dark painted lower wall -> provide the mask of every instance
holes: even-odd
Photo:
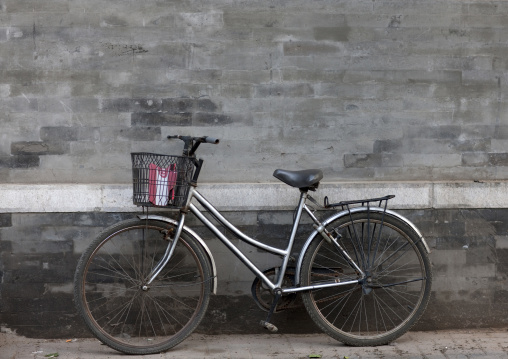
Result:
[[[75,266],[82,251],[103,228],[123,219],[132,218],[134,214],[90,213],[63,213],[33,214],[0,214],[0,323],[1,327],[29,337],[68,338],[89,335],[75,312],[72,296],[72,283]],[[508,216],[507,209],[484,209],[468,210],[454,209],[450,210],[433,210],[401,211],[420,228],[432,250],[431,256],[434,270],[433,295],[428,309],[416,328],[423,330],[504,326],[508,324]],[[265,331],[257,324],[267,314],[260,310],[249,295],[253,275],[239,267],[234,257],[204,228],[197,226],[197,232],[205,238],[215,257],[219,273],[219,294],[213,297],[206,317],[198,331],[205,333],[259,333]],[[292,212],[237,212],[225,215],[251,236],[262,239],[273,245],[282,245],[290,230]],[[274,322],[283,333],[302,333],[318,331],[300,306],[275,315]],[[271,263],[257,250],[241,244],[251,258],[268,268]],[[302,233],[301,243],[306,236]]]

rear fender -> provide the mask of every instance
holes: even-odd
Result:
[[[410,227],[420,238],[422,242],[427,253],[430,253],[430,249],[423,236],[416,226],[409,220],[403,216],[396,212],[382,208],[378,207],[356,207],[349,210],[345,210],[338,213],[328,218],[321,223],[326,226],[332,222],[342,217],[352,214],[360,212],[365,212],[369,211],[372,212],[381,213],[385,212],[385,215],[389,216],[394,217],[402,221]],[[309,236],[301,250],[298,260],[296,268],[295,279],[295,284],[299,284],[301,270],[301,266],[303,261],[304,254],[307,250],[311,243],[318,234],[318,230],[314,230]]]

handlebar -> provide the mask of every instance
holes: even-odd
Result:
[[[172,139],[174,138],[184,140],[182,141],[191,140],[196,142],[205,143],[217,144],[221,141],[220,140],[212,137],[207,136],[197,137],[186,136],[176,135],[171,135],[167,136],[168,139]]]
[[[194,154],[197,149],[201,143],[206,143],[217,144],[221,141],[215,138],[206,136],[198,137],[185,136],[175,135],[170,135],[166,138],[171,139],[175,138],[184,141],[183,156],[192,157],[192,159],[196,168],[194,172],[191,184],[196,184],[198,179],[203,162],[203,159],[197,159]]]
[[[186,136],[174,135],[170,135],[166,137],[169,139],[177,138],[185,142],[183,153],[184,156],[193,156],[195,152],[201,143],[219,144],[220,140],[219,139],[207,136],[197,137]],[[189,151],[189,147],[191,148]]]

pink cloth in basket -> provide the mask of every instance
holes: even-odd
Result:
[[[177,177],[176,164],[173,164],[166,168],[159,167],[153,163],[149,165],[149,202],[157,206],[166,206],[170,200],[174,200],[175,195],[174,190],[176,183]]]

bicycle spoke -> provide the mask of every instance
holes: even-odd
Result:
[[[407,228],[396,219],[385,218],[383,214],[373,213],[355,213],[344,217],[331,224],[330,232],[334,233],[345,253],[340,253],[338,248],[318,237],[305,254],[302,265],[301,284],[313,286],[332,281],[339,283],[348,279],[357,279],[359,283],[313,290],[309,293],[302,293],[303,301],[313,320],[330,335],[346,343],[356,345],[377,345],[387,343],[404,333],[421,314],[429,298],[430,265],[419,238],[414,238],[411,231],[409,235],[400,228]],[[344,258],[349,255],[365,273],[365,278],[358,278],[353,264],[349,264]]]
[[[155,222],[142,222],[133,220],[118,229],[114,228],[103,238],[98,238],[89,252],[89,258],[82,264],[78,265],[78,271],[83,270],[82,279],[76,291],[76,300],[89,327],[103,341],[112,347],[125,352],[142,354],[159,352],[177,344],[191,332],[203,316],[209,299],[211,275],[205,257],[198,244],[188,237],[180,237],[169,262],[150,285],[145,284],[146,276],[159,263],[170,243],[164,235],[165,227],[161,227]]]
[[[100,257],[98,259],[106,264],[108,266],[103,266],[97,263],[94,263],[94,268],[98,267],[112,273],[116,273],[118,277],[131,281],[135,285],[135,281],[133,277],[127,273],[121,265],[110,255],[110,256],[114,262],[115,261],[117,265],[117,267],[112,266],[110,262],[106,261],[104,258]],[[118,273],[118,269],[120,269],[122,273]]]
[[[180,327],[186,326],[185,325],[185,323],[180,322],[175,315],[171,313],[168,309],[165,309],[163,305],[160,303],[167,303],[164,301],[160,301],[156,299],[151,297],[151,298],[159,309],[161,311],[165,314],[165,316],[170,318],[176,322],[177,322]],[[186,320],[190,319],[191,315],[186,315],[182,313],[184,312],[179,311],[175,311],[182,317]],[[190,310],[193,307],[189,307]]]

